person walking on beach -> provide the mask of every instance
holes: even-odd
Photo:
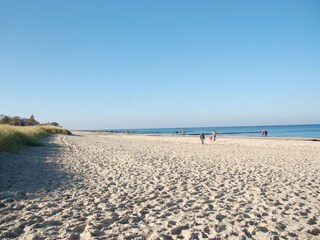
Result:
[[[268,131],[266,130],[264,132],[266,138],[268,135]]]
[[[204,144],[205,136],[203,132],[201,132],[200,136],[201,144]]]
[[[216,140],[217,132],[214,130],[212,132],[212,138],[215,143]]]

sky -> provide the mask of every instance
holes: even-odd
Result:
[[[320,0],[303,1],[299,0],[267,1],[209,0],[197,1],[181,0],[143,1],[106,0],[86,1],[64,0],[32,1],[0,0],[0,114],[28,117],[33,113],[39,122],[55,121],[70,129],[156,128],[161,127],[199,127],[320,123]]]

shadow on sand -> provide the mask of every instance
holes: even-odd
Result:
[[[63,170],[63,166],[59,162],[59,158],[61,155],[61,148],[62,147],[52,142],[52,137],[43,138],[44,147],[31,147],[23,150],[18,154],[0,153],[0,199],[15,198],[29,198],[37,192],[48,193],[59,187],[67,187],[72,176],[73,175]]]

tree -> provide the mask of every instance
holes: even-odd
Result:
[[[0,124],[9,124],[11,120],[11,118],[7,116],[3,115],[1,115],[0,118]]]

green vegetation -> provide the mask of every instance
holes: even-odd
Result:
[[[0,115],[0,124],[9,124],[11,120],[11,118],[7,116],[3,115]]]
[[[34,127],[20,127],[4,125],[0,125],[0,151],[10,152],[13,153],[17,153],[21,147],[26,146],[41,146],[41,144],[38,139],[47,134],[42,129]]]
[[[17,153],[22,147],[27,146],[42,146],[40,139],[45,136],[49,134],[64,134],[71,135],[70,131],[61,127],[45,126],[18,126],[0,125],[0,151],[13,153]]]
[[[39,128],[40,128],[46,132],[50,134],[57,134],[72,135],[72,133],[68,130],[62,127],[51,126],[47,125],[42,125],[44,126],[39,126]]]

